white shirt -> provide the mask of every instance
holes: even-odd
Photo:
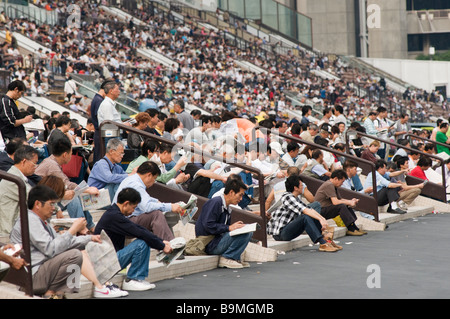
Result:
[[[271,174],[275,172],[276,172],[276,167],[272,164],[264,160],[262,161],[259,159],[257,159],[251,162],[251,166],[256,168],[260,170],[263,174]]]
[[[108,120],[110,120],[116,122],[121,122],[121,118],[120,114],[116,109],[116,102],[107,96],[106,96],[100,105],[98,111],[98,120],[99,126],[103,121]]]
[[[193,142],[195,142],[200,145],[208,141],[209,141],[209,139],[206,133],[201,131],[202,128],[200,127],[195,127],[187,134],[185,139],[186,143]]]

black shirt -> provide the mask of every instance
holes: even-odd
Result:
[[[4,139],[12,139],[16,137],[26,138],[26,134],[23,125],[17,126],[16,128],[15,124],[16,120],[21,119],[22,117],[18,108],[15,102],[11,98],[5,95],[0,98],[0,130]]]
[[[103,229],[110,238],[116,251],[118,251],[124,248],[125,240],[126,237],[134,237],[145,241],[149,247],[159,250],[164,250],[165,245],[161,239],[145,228],[133,222],[123,215],[119,208],[116,204],[112,204],[103,214],[96,226],[94,233],[99,235]]]

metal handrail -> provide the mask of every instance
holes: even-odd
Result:
[[[38,22],[39,25],[45,24],[49,24],[47,22],[40,19],[41,17],[42,19],[41,13],[39,18],[35,15],[31,14],[31,12],[26,12],[23,10],[17,7],[12,6],[8,6],[6,9],[6,11],[9,17],[16,17],[18,16],[17,12],[18,13],[23,16],[25,16],[30,20]],[[16,14],[14,16],[12,13],[14,10]]]
[[[19,177],[11,174],[4,171],[0,170],[0,178],[14,183],[18,185],[19,205],[19,211],[21,231],[22,241],[23,257],[27,264],[24,269],[16,270],[11,268],[4,280],[4,281],[24,287],[25,293],[30,296],[33,296],[32,268],[31,261],[31,253],[29,229],[28,211],[26,201],[27,194],[25,182]]]
[[[419,139],[429,143],[433,143],[433,144],[442,146],[446,147],[450,149],[450,144],[447,144],[439,142],[429,139],[415,135],[411,133],[408,133],[403,136],[408,137]]]
[[[72,78],[77,85],[89,91],[94,94],[95,94],[98,92],[93,89],[87,86],[81,82],[78,78],[76,79],[75,80],[76,76],[75,74],[75,79],[73,76]],[[116,102],[117,105],[125,109],[131,113],[134,114],[139,112],[135,109],[134,109],[131,107],[119,102]],[[72,74],[71,75],[72,77]]]
[[[357,157],[353,155],[335,150],[325,146],[303,140],[303,139],[289,135],[277,132],[273,132],[275,134],[286,139],[295,141],[295,142],[307,145],[332,153],[336,155],[345,157],[358,163],[362,163],[370,167],[372,172],[372,184],[376,185],[375,165],[373,162]],[[255,141],[256,139],[256,130],[262,129],[269,133],[273,133],[270,129],[264,127],[256,126],[252,132],[252,140]],[[374,210],[374,216],[376,221],[379,221],[378,206]],[[377,203],[377,195],[378,197],[376,186],[373,189],[373,197]]]
[[[345,132],[346,148],[346,152],[349,153],[349,144],[348,135],[350,131],[355,133],[358,135],[366,137],[384,143],[392,145],[399,148],[402,148],[409,151],[415,152],[421,155],[429,157],[436,160],[440,162],[440,166],[442,167],[442,181],[445,192],[446,179],[445,176],[445,168],[444,161],[438,156],[437,156],[420,151],[419,150],[404,146],[389,140],[382,139],[378,137],[364,133],[354,130],[349,129]]]
[[[182,143],[176,142],[139,129],[135,128],[131,126],[120,123],[107,120],[103,122],[99,125],[99,129],[101,132],[103,125],[115,125],[120,129],[135,133],[141,136],[155,140],[161,143],[165,143],[170,145],[179,147],[185,149],[189,149],[193,153],[200,155],[204,155],[203,151],[193,146]],[[263,228],[265,231],[267,222],[265,213],[264,188],[264,176],[260,170],[251,166],[245,165],[247,164],[237,163],[233,161],[227,161],[223,158],[213,155],[207,154],[208,158],[216,160],[244,170],[249,171],[257,175],[260,187],[259,186],[260,209],[260,217],[262,218]],[[105,143],[103,137],[100,140],[100,153],[103,158],[105,151]],[[261,244],[265,247],[267,247],[267,234],[264,230],[264,237]]]

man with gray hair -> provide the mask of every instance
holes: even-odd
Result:
[[[94,164],[88,179],[88,185],[101,189],[105,188],[109,190],[110,198],[114,198],[117,189],[122,181],[129,176],[120,165],[124,154],[124,145],[118,138],[113,138],[108,141],[106,148],[106,155]],[[131,174],[135,173],[136,169]]]
[[[110,81],[104,85],[103,89],[106,95],[104,99],[101,103],[98,109],[97,115],[99,127],[103,121],[108,120],[117,122],[121,122],[121,118],[120,114],[116,109],[116,104],[115,100],[119,97],[120,93],[120,88],[118,83]]]
[[[316,124],[310,123],[309,122],[308,129],[301,133],[300,136],[302,139],[308,142],[314,143],[314,139],[316,135],[317,136],[319,132],[319,128]]]

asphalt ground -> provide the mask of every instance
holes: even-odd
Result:
[[[335,300],[367,300],[372,299],[389,300],[448,299],[450,295],[450,282],[449,275],[450,255],[449,244],[450,214],[432,214],[391,224],[384,232],[371,232],[361,237],[341,237],[336,240],[344,249],[334,253],[318,252],[318,246],[310,246],[280,254],[277,262],[252,263],[250,268],[235,270],[220,268],[179,278],[156,282],[156,289],[143,292],[130,292],[127,300],[152,300],[152,305],[164,305],[168,313],[189,315],[194,311],[198,311],[194,317],[212,317],[243,313],[267,311],[270,306],[286,311],[298,308],[298,302],[294,299]],[[210,312],[205,316],[205,309],[193,306],[210,305]],[[223,305],[232,305],[233,310]]]

